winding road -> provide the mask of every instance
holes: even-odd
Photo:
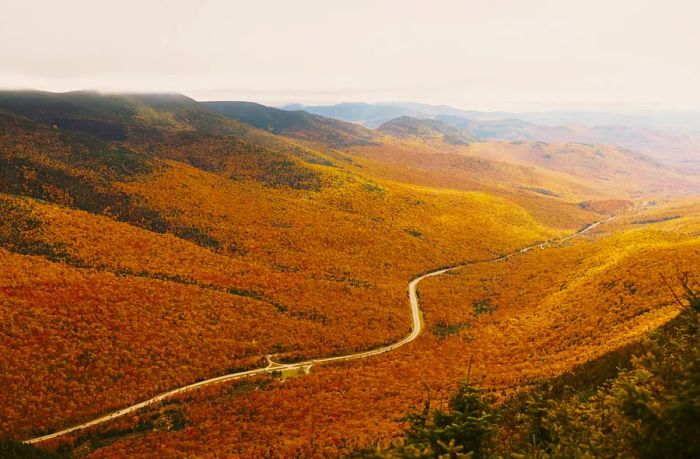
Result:
[[[268,366],[250,370],[228,374],[194,383],[164,392],[149,399],[78,425],[49,434],[26,440],[24,443],[31,444],[42,442],[115,419],[176,395],[209,385],[280,371],[301,369],[307,373],[313,365],[334,362],[346,361],[365,358],[389,352],[414,341],[422,331],[421,313],[417,293],[417,286],[423,280],[429,277],[437,276],[473,263],[466,263],[433,271],[419,276],[410,281],[408,285],[408,291],[412,317],[412,324],[411,333],[402,339],[394,343],[367,351],[337,356],[307,360],[294,363],[284,364],[273,362],[268,355]],[[552,244],[564,242],[590,231],[601,224],[609,221],[616,217],[612,216],[606,219],[595,222],[564,238],[532,245],[509,254],[483,263],[494,263],[504,261],[512,257],[538,247],[542,248]]]

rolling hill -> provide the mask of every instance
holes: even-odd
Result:
[[[0,227],[1,297],[3,324],[10,350],[3,354],[1,365],[16,370],[0,376],[2,434],[23,437],[73,424],[169,388],[239,368],[258,367],[268,353],[282,359],[311,358],[373,347],[402,338],[410,323],[404,300],[406,279],[436,264],[484,256],[568,232],[597,217],[571,203],[558,203],[557,215],[541,216],[535,211],[554,199],[521,203],[503,194],[440,189],[382,180],[347,162],[332,163],[322,151],[231,119],[182,96],[20,93],[1,96],[0,133],[0,202],[5,219]]]
[[[291,112],[240,102],[199,103],[183,95],[0,92],[0,290],[0,367],[13,370],[0,373],[0,435],[21,440],[63,429],[193,382],[269,365],[359,352],[397,342],[412,331],[405,285],[418,275],[444,266],[467,265],[458,273],[429,281],[421,292],[426,330],[408,345],[366,360],[313,366],[300,380],[277,374],[207,387],[107,422],[42,443],[43,447],[96,457],[205,455],[304,456],[345,454],[400,435],[399,417],[421,400],[423,386],[446,394],[465,370],[470,352],[479,356],[473,369],[487,388],[505,391],[563,372],[575,363],[628,343],[674,316],[664,292],[650,282],[655,270],[670,274],[679,252],[689,251],[683,266],[696,265],[697,207],[680,202],[649,210],[639,204],[692,190],[692,177],[675,172],[644,155],[611,146],[476,141],[461,129],[435,120],[400,117],[374,131],[301,111]],[[536,246],[571,233],[614,212],[618,218],[579,241],[540,251]],[[473,283],[486,290],[492,303],[508,299],[498,310],[475,318],[469,305],[475,302]],[[481,263],[535,245],[532,253],[500,265]],[[580,334],[594,329],[594,314],[601,315],[601,337],[586,339]],[[535,368],[518,365],[517,358],[540,362]],[[632,281],[640,290],[634,294],[625,282]]]
[[[520,119],[484,120],[475,120],[452,116],[438,115],[435,119],[465,131],[485,141],[535,141],[551,143],[561,143],[572,142],[592,144],[613,145],[642,153],[668,165],[693,169],[697,172],[697,166],[700,162],[700,134],[692,133],[679,133],[638,126],[615,125],[611,124],[592,126],[579,125],[551,126],[531,123]]]
[[[628,348],[637,346],[648,332],[671,321],[680,313],[671,295],[654,280],[661,273],[672,274],[676,268],[693,269],[699,261],[697,206],[672,208],[685,217],[644,227],[633,222],[648,215],[635,215],[581,240],[532,251],[500,263],[473,263],[450,275],[432,278],[422,291],[428,331],[415,342],[415,347],[363,362],[316,368],[300,378],[265,378],[227,384],[173,400],[169,406],[148,408],[135,418],[104,426],[73,440],[81,449],[108,439],[115,440],[93,451],[101,457],[116,457],[135,453],[147,455],[207,454],[212,449],[246,457],[270,455],[309,456],[323,452],[330,454],[377,455],[376,446],[399,445],[406,436],[405,425],[395,419],[421,412],[427,400],[436,400],[436,409],[443,407],[468,372],[471,384],[481,388],[484,398],[503,401],[530,389],[570,378],[569,369],[577,369],[576,380],[567,384],[604,384],[608,375],[616,375],[615,364],[630,366]],[[165,431],[156,420],[170,416],[177,412],[183,426]],[[602,356],[611,355],[611,368],[605,368]],[[670,211],[650,209],[650,216]],[[279,430],[295,432],[291,438]],[[681,265],[678,254],[685,254]]]
[[[639,115],[627,115],[614,113],[563,111],[514,113],[464,110],[444,105],[433,105],[410,102],[381,102],[376,104],[346,103],[329,106],[307,106],[296,104],[282,107],[286,109],[302,109],[315,114],[359,124],[371,128],[377,128],[393,119],[406,116],[420,120],[433,119],[463,130],[462,136],[478,138],[484,141],[537,141],[551,143],[562,143],[575,142],[618,146],[645,154],[666,164],[698,171],[700,162],[700,117],[696,112],[654,113]]]
[[[385,106],[378,104],[356,103],[341,103],[336,105],[324,106],[311,106],[296,104],[284,106],[282,109],[287,110],[303,110],[307,112],[326,117],[337,119],[362,125],[368,128],[375,128],[392,119],[403,116],[409,116],[417,118],[430,118],[431,116],[409,108],[397,106]]]
[[[616,190],[623,195],[635,198],[645,195],[697,194],[700,186],[699,176],[663,164],[649,156],[619,147],[596,144],[567,143],[563,144],[550,144],[539,142],[492,142],[475,145],[468,153],[480,157],[486,157],[511,163],[541,167],[574,176],[601,187],[608,187]]]
[[[436,120],[426,119],[421,120],[407,116],[403,116],[389,121],[378,127],[376,131],[398,138],[406,139],[419,138],[428,141],[438,140],[453,145],[467,145],[472,141],[476,140],[476,137],[470,135],[466,132]]]
[[[372,144],[376,142],[377,136],[373,131],[365,129],[360,126],[312,114],[302,110],[291,111],[278,109],[249,102],[219,102],[214,101],[202,103],[206,106],[232,119],[240,121],[260,129],[302,140],[317,142],[335,148],[342,148],[354,145]]]
[[[550,143],[534,140],[543,137],[543,128],[551,139],[576,138],[579,131],[573,128],[547,128],[516,120],[494,121],[474,121],[461,118],[440,116],[436,119],[416,119],[402,116],[379,127],[377,131],[406,141],[401,148],[394,142],[395,147],[390,148],[391,141],[385,141],[385,148],[357,148],[373,158],[381,158],[385,162],[391,159],[386,152],[402,149],[406,151],[394,160],[399,169],[410,165],[425,168],[432,159],[440,164],[437,168],[442,171],[455,170],[471,161],[469,180],[488,178],[493,182],[514,184],[519,182],[521,187],[532,190],[540,190],[549,195],[562,195],[556,184],[562,181],[569,182],[563,187],[593,197],[597,194],[615,194],[619,197],[636,198],[644,194],[660,196],[681,193],[693,195],[700,191],[700,176],[691,169],[682,170],[676,165],[668,165],[645,154],[618,147],[598,143],[592,144],[574,142]],[[540,179],[538,184],[523,178],[523,171],[512,170],[511,176],[495,173],[496,168],[503,172],[514,165],[520,165],[535,168],[528,174],[532,177],[547,171],[563,174],[558,180],[551,177]],[[509,142],[483,140],[507,138]],[[587,184],[590,188],[585,192],[582,184]],[[552,186],[542,185],[549,180]]]
[[[320,177],[308,164],[330,164],[330,160],[319,152],[230,119],[185,96],[179,95],[107,95],[85,92],[55,94],[34,91],[30,92],[0,92],[0,111],[42,125],[40,133],[55,139],[83,134],[87,142],[108,142],[156,159],[183,161],[203,169],[237,179],[254,178],[272,186],[287,186],[305,188],[316,188],[322,185]],[[32,128],[25,124],[25,138],[30,138]]]

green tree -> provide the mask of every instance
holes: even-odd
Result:
[[[471,386],[466,382],[462,382],[448,403],[447,410],[436,409],[430,410],[430,400],[426,401],[423,411],[418,413],[412,413],[406,418],[409,424],[407,431],[408,438],[403,448],[406,454],[402,457],[468,457],[479,458],[483,457],[486,446],[491,437],[496,417],[495,413],[482,398],[482,391]]]

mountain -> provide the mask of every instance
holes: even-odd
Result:
[[[302,110],[312,113],[349,122],[360,124],[369,128],[375,128],[390,120],[404,116],[408,116],[417,119],[424,119],[433,118],[439,115],[454,116],[471,119],[482,119],[486,120],[495,119],[510,118],[517,115],[505,112],[490,112],[468,111],[444,105],[432,105],[409,102],[380,102],[375,104],[361,103],[343,103],[327,106],[309,106],[298,104],[291,104],[281,108],[285,110]]]
[[[406,116],[403,116],[387,122],[378,127],[376,131],[399,138],[419,138],[423,140],[440,140],[453,145],[468,145],[469,142],[476,140],[476,138],[467,132],[436,120],[428,119],[418,119]]]
[[[381,143],[355,145],[329,158],[323,149],[231,119],[185,96],[78,93],[4,92],[0,94],[0,276],[0,315],[5,347],[0,356],[0,367],[14,370],[0,373],[0,435],[24,439],[74,425],[171,389],[212,377],[266,365],[267,354],[283,362],[316,358],[370,349],[403,339],[411,322],[406,302],[406,281],[438,264],[454,264],[469,259],[479,259],[565,234],[599,217],[572,202],[519,191],[520,179],[505,165],[503,185],[488,184],[494,167],[491,161],[469,160],[469,164],[479,165],[480,187],[417,186],[411,179],[385,180],[375,171],[396,169],[392,162],[371,162],[359,152],[409,144],[384,135]],[[342,125],[311,118],[320,131]],[[166,426],[177,415],[169,412],[156,424]],[[544,177],[532,168],[515,167]]]
[[[281,107],[285,110],[303,110],[307,112],[326,117],[333,118],[362,125],[371,128],[375,128],[392,119],[403,116],[410,116],[416,118],[430,118],[430,116],[421,112],[408,108],[397,106],[387,106],[378,104],[356,103],[341,103],[336,105],[324,106],[310,106],[297,104]]]
[[[232,178],[255,178],[270,185],[314,188],[319,186],[319,173],[309,168],[309,164],[330,164],[330,160],[320,152],[231,119],[186,96],[177,94],[131,94],[113,95],[90,92],[52,93],[33,91],[12,92],[0,90],[0,113],[28,120],[55,131],[60,136],[87,135],[88,141],[114,142],[133,151],[163,160],[183,161],[200,168]]]
[[[607,125],[587,126],[582,124],[555,126],[537,124],[519,119],[487,120],[478,120],[446,115],[437,115],[434,119],[466,131],[483,140],[510,141],[529,141],[553,143],[575,142],[592,144],[613,145],[642,153],[666,164],[693,168],[700,171],[700,134],[686,133],[677,133],[644,127],[617,125]]]
[[[440,115],[435,119],[418,120],[408,117],[397,118],[382,125],[376,130],[410,143],[401,145],[389,142],[383,147],[361,149],[369,156],[384,162],[391,161],[395,163],[393,174],[404,167],[419,167],[428,171],[421,180],[426,180],[434,173],[447,183],[469,171],[462,179],[467,184],[469,179],[483,182],[520,183],[524,189],[539,190],[546,194],[561,195],[576,189],[579,195],[588,194],[592,197],[613,193],[627,197],[636,198],[646,193],[661,195],[668,193],[696,194],[700,188],[699,175],[685,172],[645,154],[612,145],[567,142],[559,139],[582,137],[590,128],[575,129],[541,126],[519,120],[480,121]],[[564,175],[543,177],[544,170]],[[534,168],[527,172],[513,167],[517,165]],[[539,141],[543,136],[553,143]],[[448,176],[442,175],[448,170],[452,173]],[[509,141],[493,141],[505,138]]]
[[[473,145],[468,154],[514,164],[520,164],[543,168],[577,177],[599,187],[609,187],[625,193],[631,197],[637,198],[645,194],[685,193],[694,194],[700,190],[700,181],[697,176],[665,165],[647,155],[619,147],[608,145],[571,143],[515,142],[487,142]]]
[[[466,131],[465,136],[479,138],[484,140],[537,141],[552,143],[576,142],[614,145],[643,153],[668,164],[700,171],[700,112],[652,112],[636,115],[589,111],[553,111],[514,113],[500,111],[490,112],[464,110],[445,105],[432,105],[413,102],[382,102],[377,104],[355,103],[346,103],[329,106],[305,106],[297,104],[289,105],[287,109],[301,109],[324,116],[376,128],[391,120],[405,116],[417,119],[434,119]]]
[[[468,110],[464,110],[445,105],[434,105],[412,102],[381,102],[377,104],[379,105],[404,108],[431,117],[436,117],[440,115],[447,116],[452,116],[469,119],[482,120],[496,120],[518,118],[518,114],[503,111],[489,112]]]
[[[474,136],[484,140],[534,141],[543,141],[538,131],[539,126],[528,122],[513,118],[493,120],[485,120],[473,119],[450,115],[436,115],[436,120],[467,132]]]
[[[600,143],[613,144],[646,154],[658,160],[668,164],[674,164],[682,168],[690,168],[700,172],[700,133],[682,133],[667,131],[646,127],[641,127],[617,125],[602,125],[593,127],[587,132],[580,132],[579,137],[580,141],[592,143]]]
[[[693,174],[675,172],[644,155],[611,146],[565,143],[472,141],[472,126],[454,127],[442,121],[404,116],[385,122],[377,131],[303,112],[286,112],[244,102],[205,104],[177,94],[130,94],[1,92],[0,105],[0,369],[0,404],[0,450],[21,451],[12,441],[26,441],[52,432],[59,435],[39,446],[71,455],[110,457],[232,456],[241,457],[305,457],[349,455],[400,437],[407,413],[424,402],[425,387],[446,395],[466,373],[480,385],[506,398],[609,352],[624,348],[679,314],[670,292],[657,279],[683,271],[698,272],[700,208],[695,200],[677,198]],[[199,383],[196,390],[145,405],[140,402]],[[419,295],[410,304],[406,289],[420,281]],[[340,364],[329,364],[329,357],[359,357]]]
[[[356,145],[367,144],[375,142],[377,137],[375,133],[358,125],[340,121],[309,113],[302,110],[283,110],[249,102],[210,101],[202,104],[227,117],[273,133],[320,143],[335,148],[341,148]]]
[[[63,93],[53,93],[37,91],[0,91],[0,109],[45,124],[75,131],[79,131],[109,140],[123,140],[130,134],[149,129],[144,135],[149,135],[155,130],[197,130],[207,133],[229,133],[233,131],[232,126],[221,122],[224,118],[190,98],[180,94],[130,94],[114,95],[83,91]]]

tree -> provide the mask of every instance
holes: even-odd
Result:
[[[407,432],[408,438],[404,447],[405,453],[420,451],[422,457],[467,457],[480,458],[484,456],[485,447],[491,436],[496,415],[486,402],[482,399],[481,390],[470,386],[466,381],[460,383],[457,391],[451,398],[445,411],[440,409],[430,410],[430,400],[426,401],[422,412],[409,414],[406,418],[409,424]]]

